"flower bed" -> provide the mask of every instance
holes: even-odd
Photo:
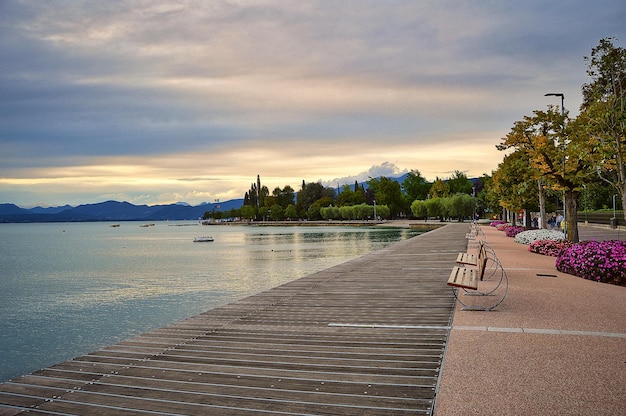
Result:
[[[524,227],[520,226],[510,226],[506,228],[505,232],[507,237],[514,237],[518,234],[525,231],[526,230]]]
[[[592,241],[584,241],[573,245],[568,249],[563,250],[556,259],[556,267],[559,271],[591,280],[619,285],[626,286],[626,241],[613,240],[611,241]]]
[[[508,224],[504,221],[498,220],[496,221],[492,221],[490,224],[491,227],[496,227],[503,224]]]
[[[542,240],[564,240],[565,236],[563,232],[551,230],[541,229],[539,230],[530,230],[519,233],[515,236],[515,242],[528,245],[535,241]]]
[[[574,244],[567,240],[537,240],[529,244],[529,251],[539,254],[555,257],[559,255],[562,250],[570,248]]]

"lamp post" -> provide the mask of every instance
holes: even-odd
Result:
[[[376,202],[377,201],[373,200],[374,212],[374,221],[377,222],[376,206]]]
[[[566,239],[567,237],[567,222],[565,221],[566,215],[566,203],[565,192],[564,190],[563,199],[563,217],[564,225],[563,229]],[[561,98],[561,115],[564,116],[564,93],[547,93],[543,96],[553,96]],[[565,176],[565,153],[563,156],[563,176]],[[564,148],[566,144],[564,139],[563,144]]]
[[[553,96],[560,97],[561,99],[561,114],[564,115],[564,94],[562,93],[547,93],[543,96]]]

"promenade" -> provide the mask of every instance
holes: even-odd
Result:
[[[456,310],[434,415],[439,416],[472,415],[559,415],[601,415],[610,416],[626,414],[626,288],[591,281],[559,272],[554,267],[554,258],[527,252],[527,246],[516,243],[502,232],[485,225],[482,229],[509,276],[509,292],[504,302],[493,312],[476,312]],[[611,230],[605,226],[579,226],[581,239],[626,239],[626,230]]]
[[[299,415],[314,414],[337,415],[407,415],[432,414],[444,354],[456,300],[446,282],[458,252],[465,249],[467,224],[454,224],[392,245],[384,249],[182,321],[0,385],[0,414],[165,415]]]
[[[261,415],[539,415],[622,415],[626,406],[626,288],[593,282],[555,271],[553,258],[534,254],[499,231],[486,225],[481,228],[509,276],[509,292],[504,302],[491,312],[461,311],[446,282],[458,253],[466,250],[469,225],[454,223],[320,272],[57,365],[0,384],[0,415]],[[626,231],[581,225],[581,237],[601,239],[626,238]]]

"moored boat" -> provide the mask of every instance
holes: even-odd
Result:
[[[194,242],[213,242],[214,240],[214,238],[210,236],[202,236],[198,237],[195,237],[193,241]]]

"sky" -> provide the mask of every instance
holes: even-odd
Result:
[[[587,79],[585,58],[603,37],[616,37],[615,46],[626,45],[626,4],[623,0],[519,1],[490,0],[324,1],[150,1],[0,0],[0,203],[14,203],[23,207],[85,204],[113,200],[150,205],[183,202],[193,204],[242,198],[258,175],[269,190],[288,185],[298,191],[303,181],[335,186],[379,176],[397,176],[416,169],[428,180],[450,177],[457,169],[472,178],[493,172],[504,155],[495,148],[517,120],[552,105],[560,106],[560,98],[543,96],[550,92],[563,93],[570,116],[576,116],[582,99],[580,89]]]

